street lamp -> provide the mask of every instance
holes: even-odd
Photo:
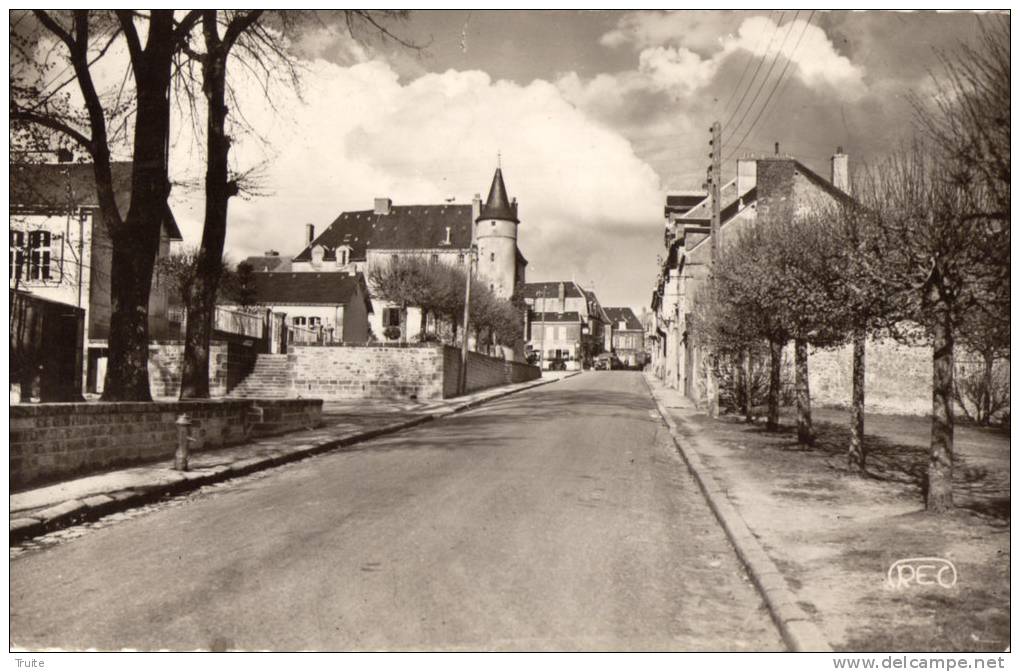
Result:
[[[540,340],[539,363],[540,371],[544,369],[544,364],[545,352],[544,348],[545,320],[545,288],[543,285],[539,290],[539,296],[541,300],[541,310],[539,314],[541,315]]]
[[[465,298],[462,341],[462,352],[460,372],[458,384],[458,393],[462,395],[466,393],[467,377],[468,355],[468,340],[470,313],[470,307],[472,276],[472,267],[476,257],[478,249],[476,244],[472,244],[468,253],[468,266],[466,275]]]

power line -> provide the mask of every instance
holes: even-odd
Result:
[[[754,52],[749,54],[743,70],[739,79],[728,97],[726,102],[723,106],[724,110],[728,108],[730,104],[733,100],[737,91],[739,90],[744,78],[748,71],[751,63],[755,60],[755,55],[760,47],[764,39],[764,34],[762,34],[755,48]],[[768,17],[771,18],[773,12],[769,11]]]
[[[746,98],[747,94],[753,86],[755,80],[771,48],[771,45],[778,31],[783,18],[785,15],[785,11],[780,14],[779,20],[774,28],[767,47],[763,53],[748,85],[741,97],[737,105],[727,119],[723,124],[723,128],[728,128],[729,124],[736,115]]]
[[[738,147],[742,145],[758,123],[786,75],[790,65],[813,18],[815,10],[812,10],[810,15],[803,28],[793,49],[788,57],[785,65],[763,105],[759,110],[758,114],[743,136],[738,144]],[[737,148],[733,147],[727,157],[727,162],[736,153]]]
[[[796,21],[799,10],[797,10],[793,19],[789,24],[787,31],[779,48],[773,56],[772,61],[766,74],[759,85],[751,102],[745,110],[740,120],[733,129],[731,136],[737,133],[750,113],[764,88],[768,82],[774,69],[779,57],[783,52],[783,50],[792,31],[793,25]]]

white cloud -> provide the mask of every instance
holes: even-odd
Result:
[[[647,48],[641,52],[639,58],[639,71],[647,76],[651,85],[661,90],[669,91],[682,95],[694,93],[709,83],[716,73],[718,62],[713,59],[703,59],[697,54],[683,47],[660,47]]]
[[[519,198],[522,221],[520,246],[531,262],[532,277],[566,277],[590,267],[593,280],[608,288],[610,273],[625,273],[612,284],[627,288],[626,270],[613,262],[620,250],[630,247],[632,256],[657,241],[662,197],[657,173],[636,156],[628,140],[570,103],[556,85],[539,79],[526,85],[492,80],[485,72],[448,70],[401,83],[392,67],[378,60],[347,67],[316,60],[305,77],[304,104],[283,91],[274,96],[275,114],[257,90],[250,87],[240,101],[250,122],[273,141],[267,148],[246,137],[233,151],[238,167],[266,161],[262,184],[272,195],[247,201],[236,199],[231,202],[227,249],[235,259],[272,248],[290,255],[300,251],[304,224],[311,221],[320,231],[343,210],[370,208],[375,196],[389,196],[396,204],[435,203],[454,195],[461,204],[488,189],[499,151],[510,195]],[[190,241],[197,241],[201,227],[202,205],[200,192],[174,196],[173,207]],[[182,155],[174,165],[191,162],[190,172],[201,174],[201,163]],[[582,237],[590,250],[576,243]]]
[[[753,17],[744,20],[735,37],[723,39],[723,53],[727,54],[739,50],[745,50],[756,56],[768,58],[768,64],[777,53],[790,60],[794,66],[790,72],[810,86],[821,85],[830,85],[849,95],[860,95],[863,84],[863,71],[846,57],[839,54],[823,29],[802,19],[784,23],[780,26],[770,19],[763,17]],[[775,68],[780,68],[781,60]]]
[[[788,60],[792,62],[787,77],[797,77],[810,86],[830,86],[839,95],[852,99],[863,94],[863,70],[839,54],[824,30],[802,18],[778,24],[767,16],[750,16],[743,18],[735,32],[731,28],[739,17],[733,13],[665,12],[635,12],[622,17],[616,28],[602,36],[601,43],[612,48],[628,44],[639,50],[637,70],[612,76],[617,82],[627,82],[627,88],[669,92],[675,96],[691,95],[703,90],[713,83],[724,62],[739,52],[763,59],[762,78],[777,57],[773,77],[777,78]],[[596,91],[586,92],[580,90],[585,84],[561,78],[561,82],[568,85],[564,90],[576,101],[593,99],[608,87],[603,75],[588,82]]]

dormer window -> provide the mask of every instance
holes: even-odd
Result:
[[[337,266],[345,266],[350,263],[351,249],[349,246],[343,245],[335,249],[336,259]]]

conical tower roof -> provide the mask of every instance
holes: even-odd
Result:
[[[479,220],[488,219],[497,219],[518,222],[515,206],[511,204],[503,179],[501,170],[498,166],[495,172],[487,199],[481,211]]]

